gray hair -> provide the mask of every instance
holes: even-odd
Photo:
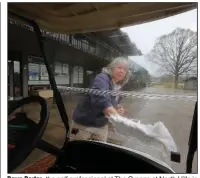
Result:
[[[122,57],[117,57],[119,58],[115,58],[108,66],[103,68],[102,71],[103,73],[107,73],[108,74],[112,77],[112,69],[118,65],[116,64],[123,63],[128,63],[128,58]],[[125,85],[128,81],[130,77],[130,71],[128,70],[126,75],[125,77],[120,83],[121,86]]]

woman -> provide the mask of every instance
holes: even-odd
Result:
[[[123,106],[119,105],[120,97],[108,95],[102,96],[104,95],[96,95],[91,93],[86,95],[78,104],[73,114],[73,119],[71,129],[71,139],[95,140],[104,141],[106,142],[107,138],[108,131],[109,115],[124,114],[124,110]],[[113,90],[115,91],[120,90],[123,85],[128,82],[129,76],[128,63],[128,59],[121,57],[114,60],[105,68],[103,68],[102,72],[98,75],[97,75],[92,84],[91,89],[104,90],[102,91],[109,90]],[[74,132],[78,131],[78,133]]]

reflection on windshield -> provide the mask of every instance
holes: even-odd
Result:
[[[191,101],[177,100],[168,100],[165,96],[165,100],[142,98],[128,98],[126,97],[121,99],[121,104],[123,105],[125,112],[123,115],[123,119],[120,120],[122,123],[118,122],[111,120],[108,124],[108,131],[106,126],[97,129],[93,127],[82,126],[71,121],[71,130],[75,131],[75,135],[71,133],[71,139],[86,139],[100,141],[105,141],[109,143],[120,145],[146,153],[159,160],[164,162],[173,167],[173,165],[176,169],[180,169],[178,163],[171,162],[171,157],[170,151],[178,151],[181,155],[181,161],[184,161],[184,156],[187,152],[187,142],[189,137],[190,127],[191,122],[192,124],[192,119],[195,101]],[[71,119],[73,114],[72,109],[74,112],[76,108],[80,101],[84,100],[85,95],[78,92],[74,92],[63,92],[63,97],[64,101],[67,101],[66,106],[67,111]],[[127,125],[131,123],[124,124],[125,120],[132,120],[136,126],[143,126],[143,132],[138,131],[138,129],[133,129]],[[161,94],[165,90],[148,87],[143,91],[149,93],[158,90]],[[145,129],[149,129],[147,128],[156,129],[154,130],[157,134],[152,139],[152,134],[155,132],[150,132],[149,135],[145,135]],[[168,133],[167,137],[161,137],[163,136],[157,133],[163,132],[164,128]],[[190,95],[195,97],[195,93],[191,92]],[[174,93],[174,97],[177,94],[179,97],[181,93]],[[163,139],[164,143],[158,140],[159,139]],[[78,133],[76,129],[80,130]],[[173,141],[175,145],[173,148]],[[140,120],[141,124],[138,123]],[[170,92],[169,96],[172,94]],[[166,145],[167,141],[169,143]],[[154,138],[157,137],[158,139]]]
[[[132,91],[127,92],[123,91],[123,85],[125,85],[130,77],[130,72],[128,68],[128,60],[123,58],[118,58],[114,60],[95,77],[89,89],[88,88],[58,87],[64,98],[65,102],[71,93],[75,92],[72,97],[75,102],[73,107],[70,135],[71,140],[77,139],[92,140],[106,142],[117,144],[148,154],[157,159],[163,161],[169,165],[171,165],[171,151],[183,153],[182,147],[178,146],[182,144],[182,131],[176,129],[183,125],[185,131],[189,136],[190,127],[186,127],[185,123],[180,124],[180,117],[183,122],[189,122],[191,125],[192,119],[187,119],[192,117],[194,104],[196,100],[196,95],[194,91],[184,93],[183,90],[170,90],[151,86],[147,86],[138,92]],[[183,109],[182,113],[178,112]]]

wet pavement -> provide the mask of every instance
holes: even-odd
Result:
[[[158,121],[162,121],[172,136],[177,146],[178,150],[181,154],[181,163],[172,163],[172,168],[178,173],[184,173],[186,165],[185,165],[188,148],[188,142],[189,136],[192,120],[195,102],[191,101],[185,102],[176,100],[172,101],[164,100],[156,100],[124,98],[122,101],[126,112],[125,115],[128,118],[133,118],[139,120],[144,123],[153,123]],[[65,136],[65,130],[57,109],[55,105],[51,109],[50,121],[49,122],[43,138],[53,144],[59,147],[63,144]],[[176,91],[172,90],[151,88],[146,88],[140,92],[149,93],[180,95],[196,95],[196,92],[186,92],[178,90]],[[69,118],[71,118],[72,112],[75,107],[80,96],[76,95],[64,96],[64,101]],[[31,154],[25,161],[16,171],[19,170],[26,165],[30,164],[38,159],[45,154],[41,151],[36,149]],[[197,154],[195,154],[194,159],[193,169],[193,173],[197,173]],[[32,113],[32,109],[28,111],[29,115],[36,118],[39,116],[39,111],[37,117],[35,111],[33,116]]]
[[[163,122],[165,126],[169,131],[174,140],[181,155],[181,163],[172,163],[172,168],[178,173],[185,173],[186,165],[186,158],[188,150],[188,143],[189,137],[192,121],[195,103],[196,102],[190,101],[185,102],[180,100],[169,101],[167,100],[152,100],[142,99],[130,102],[126,98],[123,102],[125,107],[127,107],[129,111],[127,114],[128,117],[133,118],[139,120],[144,123],[151,124],[159,121]],[[178,90],[176,91],[164,89],[148,88],[142,91],[145,93],[156,93],[174,95],[198,95],[194,92],[186,92]],[[193,172],[196,173],[197,171],[197,153],[194,157]]]

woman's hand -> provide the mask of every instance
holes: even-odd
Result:
[[[106,118],[109,118],[110,115],[116,115],[120,114],[118,115],[123,115],[125,111],[122,105],[118,105],[116,108],[112,107],[112,106],[105,109],[104,108],[104,113]]]
[[[118,105],[117,108],[117,112],[121,115],[123,115],[125,111],[122,105]]]
[[[116,109],[113,107],[111,106],[105,109],[103,110],[105,111],[103,111],[107,119],[108,118],[109,118],[110,115],[117,115],[118,113]]]

